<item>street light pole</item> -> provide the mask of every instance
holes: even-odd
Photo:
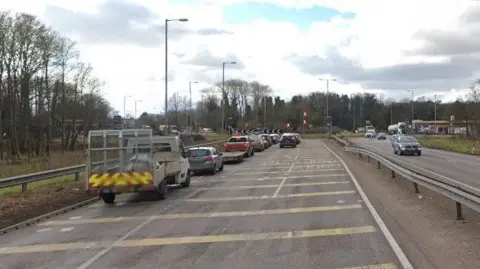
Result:
[[[321,78],[318,80],[325,81],[326,81],[326,115],[327,113],[326,118],[328,118],[329,114],[329,81],[336,81],[336,79],[325,79]],[[330,127],[330,134],[332,131],[333,120],[331,118]]]
[[[192,124],[192,83],[193,83],[195,84],[199,82],[197,81],[193,81],[193,82],[189,82],[189,120],[188,124],[190,124],[187,126],[191,126]]]
[[[165,127],[168,133],[169,128],[168,127],[168,22],[173,21],[177,21],[186,22],[189,20],[185,18],[182,18],[178,19],[165,19]]]
[[[437,94],[435,94],[434,97],[434,115],[435,129],[435,133],[438,133],[437,120]]]
[[[223,62],[222,65],[222,87],[221,106],[221,131],[222,133],[225,129],[224,120],[225,115],[224,117],[224,98],[223,94],[225,87],[225,65],[228,64],[236,64],[236,62]]]
[[[407,91],[412,93],[412,99],[411,103],[412,101],[411,110],[411,116],[412,126],[413,128],[414,112],[414,90],[407,90]]]
[[[266,101],[266,95],[264,95],[264,119],[263,127],[265,130],[266,126],[267,118],[266,112],[267,110]]]
[[[135,125],[136,127],[137,119],[137,102],[141,102],[143,100],[135,100],[135,113],[134,111],[135,118],[134,122],[135,120]]]

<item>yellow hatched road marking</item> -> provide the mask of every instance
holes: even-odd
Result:
[[[246,196],[230,197],[208,198],[197,198],[182,200],[189,202],[206,202],[223,201],[227,201],[250,200],[258,200],[271,199],[286,198],[305,197],[324,196],[328,195],[332,195],[351,194],[357,192],[354,190],[347,190],[343,191],[320,192],[299,193],[283,195],[279,195],[275,197],[264,195],[266,196]]]
[[[350,205],[320,206],[318,207],[291,208],[249,211],[216,212],[212,213],[197,213],[175,214],[171,214],[159,215],[151,217],[142,216],[140,217],[117,217],[107,218],[85,219],[49,221],[36,225],[39,226],[46,226],[67,225],[84,224],[107,223],[115,223],[124,221],[141,220],[152,218],[156,220],[182,219],[197,218],[235,217],[252,216],[283,214],[306,213],[312,212],[331,211],[340,210],[359,209],[363,208],[361,204],[352,204]]]
[[[279,184],[275,184],[271,185],[257,185],[239,186],[235,186],[215,187],[207,187],[201,189],[203,190],[221,190],[240,189],[244,189],[265,188],[277,188]],[[332,181],[328,182],[320,182],[300,183],[285,184],[282,186],[286,187],[307,186],[329,185],[340,184],[347,184],[351,182],[349,181]]]
[[[142,247],[168,245],[211,243],[242,241],[253,241],[268,240],[289,239],[308,238],[341,235],[350,235],[376,232],[375,226],[361,226],[359,227],[354,227],[312,230],[262,233],[219,235],[160,238],[152,238],[125,240],[115,244],[113,248],[128,247]],[[0,255],[39,252],[47,252],[71,250],[84,250],[104,248],[114,242],[106,241],[98,241],[96,242],[85,242],[54,244],[30,245],[0,248]]]
[[[386,264],[368,265],[356,267],[340,268],[343,269],[397,269],[396,265],[392,263],[388,263]]]

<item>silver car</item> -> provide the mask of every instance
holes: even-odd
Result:
[[[223,162],[223,153],[219,152],[213,147],[197,147],[195,148],[190,148],[187,153],[188,159],[190,166],[190,172],[197,173],[208,172],[212,174],[216,174],[217,169],[222,172],[224,167]]]
[[[394,143],[394,153],[396,154],[398,153],[399,155],[410,154],[415,155],[415,154],[419,156],[421,155],[422,148],[419,142],[414,138],[410,136],[398,136]]]

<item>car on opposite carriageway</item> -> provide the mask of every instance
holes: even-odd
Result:
[[[421,156],[422,148],[420,144],[414,137],[408,136],[400,136],[394,143],[394,153],[397,154],[397,153],[400,155],[409,154]]]

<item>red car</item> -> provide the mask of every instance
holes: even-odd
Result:
[[[224,151],[227,152],[233,152],[240,151],[244,152],[244,156],[247,157],[254,155],[254,147],[252,142],[249,138],[248,136],[232,136],[224,145]]]

